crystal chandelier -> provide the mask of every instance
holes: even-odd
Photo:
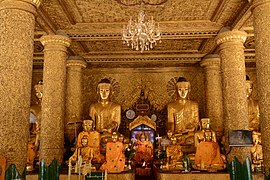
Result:
[[[156,45],[157,41],[161,41],[161,34],[159,28],[159,24],[158,22],[156,27],[156,23],[153,18],[152,16],[151,19],[146,22],[144,22],[145,15],[143,10],[140,10],[138,17],[138,20],[133,21],[132,18],[129,21],[127,26],[124,25],[123,30],[122,40],[126,43],[127,43],[127,46],[131,46],[133,48],[131,49],[140,50],[142,54],[143,50],[149,50],[153,48],[154,45]]]

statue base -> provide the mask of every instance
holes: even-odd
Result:
[[[166,171],[161,170],[156,167],[154,167],[153,170],[155,178],[155,179],[162,180],[170,180],[175,179],[188,180],[192,179],[195,180],[200,180],[204,179],[211,180],[230,180],[230,174],[226,172],[217,172],[213,173],[202,171],[203,172],[198,171],[194,171],[188,172],[187,173],[183,171],[177,170],[170,170],[172,171],[164,170]],[[253,173],[253,179],[258,180],[264,180],[264,176],[263,173]]]
[[[135,173],[133,172],[122,172],[120,173],[108,173],[107,175],[107,179],[112,180],[120,180],[118,179],[125,180],[135,180]],[[30,175],[26,175],[26,179],[29,180],[37,180],[38,178],[38,174],[32,174]],[[60,174],[60,176],[59,180],[66,180],[68,179],[68,175],[66,174]],[[71,174],[70,179],[71,180],[78,180],[79,175],[77,174]],[[81,179],[85,178],[83,177],[85,176],[81,175]]]

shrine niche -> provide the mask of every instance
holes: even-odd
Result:
[[[133,144],[136,148],[136,152],[134,158],[133,158],[135,166],[135,172],[137,175],[144,176],[150,176],[152,172],[152,168],[154,157],[155,132],[156,128],[156,123],[151,119],[147,116],[143,116],[139,115],[135,120],[131,122],[129,126],[129,130],[131,131],[131,140]]]

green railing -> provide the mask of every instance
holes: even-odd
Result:
[[[252,174],[251,163],[249,159],[250,158],[246,158],[246,159],[243,163],[243,164],[235,157],[234,157],[231,163],[227,166],[230,173],[230,179],[233,180],[252,180]]]

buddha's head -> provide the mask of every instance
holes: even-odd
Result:
[[[111,92],[111,85],[110,80],[105,78],[106,79],[102,79],[98,84],[97,88],[97,92],[101,101],[104,100],[108,100],[110,98]]]
[[[121,134],[120,134],[118,139],[119,139],[120,142],[124,142],[124,136]]]
[[[34,87],[36,97],[41,101],[41,100],[43,96],[43,80],[42,80],[38,81],[38,82]]]
[[[172,141],[170,142],[174,145],[177,144],[177,138],[174,136],[172,136],[170,140]]]
[[[201,125],[202,129],[210,129],[210,118],[202,118],[201,121]]]
[[[253,83],[250,79],[248,75],[246,75],[246,89],[247,97],[248,99],[251,95],[253,90]]]
[[[116,132],[113,132],[112,135],[112,141],[115,142],[118,140],[118,136]]]
[[[261,138],[260,140],[261,134],[258,132],[253,131],[252,134],[253,144],[260,144]]]
[[[170,140],[173,135],[173,132],[170,130],[167,131],[167,136]]]
[[[190,82],[189,82],[183,77],[179,77],[176,84],[176,90],[178,98],[182,99],[186,99],[188,98],[188,94],[190,91]]]
[[[204,135],[205,141],[208,142],[212,141],[212,132],[210,131],[206,131]]]
[[[84,138],[81,139],[81,143],[83,147],[87,146],[88,142],[88,137],[86,135],[82,137]]]
[[[251,95],[253,90],[253,82],[249,80],[247,80],[246,83],[246,89],[247,97],[248,99]]]
[[[93,130],[93,120],[89,119],[85,119],[84,121],[83,119],[83,124],[82,124],[84,131],[89,132]]]
[[[140,141],[144,142],[145,140],[146,142],[146,137],[145,133],[142,133],[140,137]]]

